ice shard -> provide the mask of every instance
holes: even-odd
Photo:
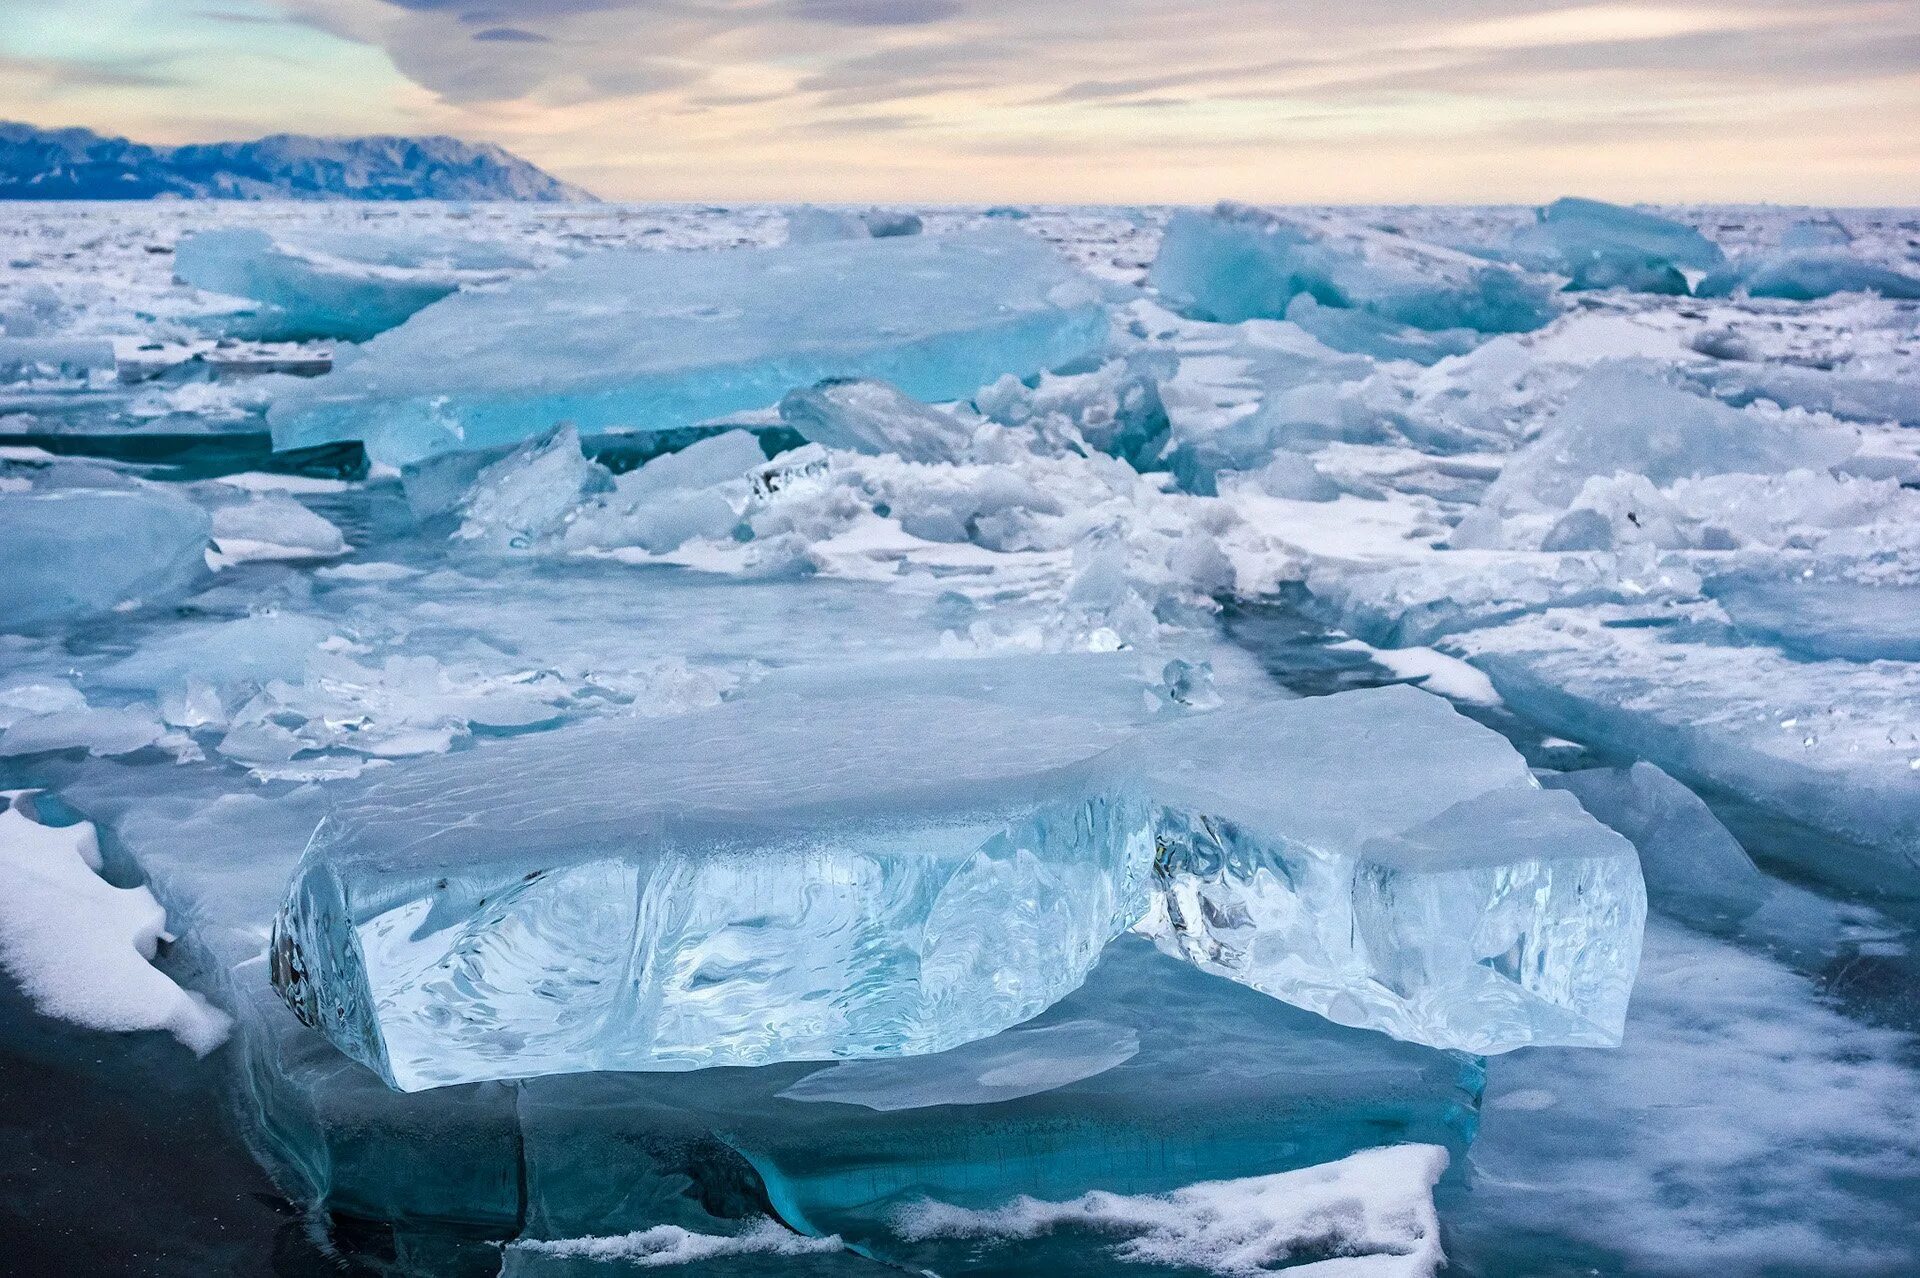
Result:
[[[1440,697],[1401,685],[1209,715],[1157,729],[1134,742],[1156,806],[1155,914],[1147,928],[1167,951],[1343,1024],[1379,1029],[1402,1039],[1485,1054],[1533,1044],[1612,1046],[1620,1039],[1637,963],[1647,900],[1634,848],[1562,794],[1542,791],[1506,739],[1462,716]]]
[[[0,631],[33,630],[95,616],[138,603],[165,603],[181,597],[206,571],[205,557],[212,531],[210,518],[202,508],[158,487],[50,488],[24,492],[0,491],[0,627]]]
[[[909,236],[708,252],[608,251],[490,290],[453,296],[371,342],[331,374],[285,391],[268,415],[277,448],[361,438],[374,460],[403,465],[445,452],[493,448],[543,434],[564,420],[586,435],[614,427],[659,432],[774,404],[789,390],[833,377],[884,378],[912,397],[934,403],[958,398],[1006,373],[1024,376],[1072,362],[1101,343],[1108,323],[1096,284],[1039,240],[1016,230],[997,229],[952,236]]]
[[[779,402],[780,419],[810,440],[826,447],[878,454],[893,454],[913,462],[957,461],[964,457],[972,442],[972,431],[954,415],[911,399],[884,382],[869,380],[835,380],[790,392]]]
[[[1149,278],[1169,305],[1195,317],[1231,324],[1254,318],[1284,318],[1294,298],[1308,295],[1324,306],[1357,308],[1401,324],[1424,330],[1470,329],[1485,333],[1526,332],[1546,324],[1558,312],[1546,285],[1514,268],[1346,220],[1286,214],[1225,202],[1208,214],[1181,211],[1170,220]]]
[[[182,237],[175,254],[175,274],[180,280],[209,292],[254,301],[257,307],[210,318],[227,335],[257,340],[288,341],[338,339],[361,342],[398,325],[417,312],[466,285],[499,281],[507,272],[527,270],[533,262],[500,246],[467,243],[449,235],[394,236],[341,232],[273,236],[253,228],[229,227],[195,232]]]

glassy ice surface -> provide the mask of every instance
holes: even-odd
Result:
[[[1343,1024],[1383,1029],[1396,1037],[1486,1054],[1529,1044],[1610,1045],[1619,1040],[1636,962],[1646,900],[1634,849],[1571,802],[1539,790],[1509,743],[1428,693],[1392,688],[1301,700],[1255,712],[1226,712],[1166,728],[1148,738],[1150,786],[1163,811],[1156,830],[1158,907],[1151,926],[1163,949]]]
[[[1514,270],[1406,237],[1341,220],[1293,215],[1225,202],[1210,213],[1177,212],[1170,221],[1149,279],[1172,306],[1201,318],[1230,323],[1258,317],[1282,318],[1295,297],[1307,295],[1326,306],[1358,308],[1419,329],[1469,328],[1487,332],[1527,331],[1548,322],[1555,308],[1540,285]]]
[[[277,447],[288,448],[359,438],[377,460],[401,465],[440,453],[509,444],[569,421],[585,433],[619,427],[643,431],[683,428],[723,414],[773,405],[786,391],[830,377],[880,377],[922,401],[952,400],[1008,372],[1020,377],[1068,363],[1098,346],[1107,325],[1095,285],[1038,239],[1017,230],[983,230],[962,235],[894,237],[703,254],[636,251],[603,253],[492,289],[455,297],[374,341],[327,377],[287,391],[269,411]]]
[[[456,291],[464,284],[497,282],[507,270],[525,270],[532,263],[495,248],[470,244],[453,237],[384,237],[375,233],[339,233],[278,238],[257,229],[224,229],[197,232],[182,238],[175,251],[175,274],[184,282],[204,291],[259,303],[253,309],[209,317],[208,323],[228,335],[276,342],[334,338],[362,342],[401,323],[416,312]]]
[[[1266,706],[1170,724],[1073,771],[1143,717],[1137,689],[1092,665],[1077,688],[1059,661],[945,665],[831,679],[776,679],[737,702],[660,721],[593,723],[406,770],[328,815],[309,846],[274,931],[274,980],[293,1010],[400,1089],[591,1069],[663,1069],[941,1051],[1027,1019],[1075,987],[1110,938],[1148,915],[1170,951],[1340,1022],[1481,1053],[1532,1043],[1606,1045],[1618,1040],[1645,906],[1633,848],[1567,800],[1537,789],[1509,745],[1427,693],[1401,689]],[[1404,765],[1372,748],[1328,747],[1336,741],[1397,743]],[[1363,757],[1374,785],[1341,789]],[[581,787],[583,758],[607,770]]]
[[[1842,251],[1800,248],[1744,255],[1702,280],[1697,291],[1704,297],[1725,297],[1734,295],[1807,302],[1843,293],[1872,293],[1888,298],[1912,300],[1920,297],[1920,277],[1910,269],[1889,268]]]
[[[163,495],[198,513],[186,580],[0,634],[0,787],[32,788],[95,828],[107,892],[149,891],[174,939],[121,957],[234,1016],[232,1037],[203,1063],[167,1034],[110,1035],[52,1021],[0,980],[0,1143],[59,1148],[0,1210],[16,1266],[63,1273],[123,1241],[183,1273],[327,1243],[346,1262],[401,1274],[876,1272],[860,1248],[948,1272],[1193,1274],[1282,1245],[1335,1214],[1326,1236],[1390,1246],[1329,1263],[1433,1269],[1419,1236],[1356,1226],[1422,1218],[1422,1176],[1352,1177],[1352,1156],[1418,1172],[1410,1147],[1445,1148],[1449,1167],[1432,1196],[1450,1269],[1487,1278],[1582,1272],[1904,1274],[1920,1265],[1914,1016],[1912,609],[1920,508],[1920,359],[1910,302],[1858,287],[1912,272],[1907,211],[1649,209],[1714,241],[1731,263],[1824,262],[1799,290],[1832,298],[1605,293],[1556,299],[1565,270],[1531,278],[1558,315],[1506,335],[1301,291],[1268,318],[1214,324],[1145,278],[1167,216],[1157,209],[920,210],[928,241],[1011,219],[1103,283],[1104,334],[1058,368],[910,395],[957,422],[954,451],[917,450],[922,425],[901,402],[875,410],[868,447],[799,443],[774,406],[820,380],[812,368],[700,429],[619,436],[551,419],[398,481],[349,443],[273,456],[264,414],[323,385],[326,350],[206,339],[207,293],[173,282],[173,247],[187,231],[255,228],[379,272],[469,267],[363,249],[360,207],[186,204],[12,209],[0,230],[0,499],[82,490]],[[1018,657],[1037,673],[1006,696],[1020,728],[1035,706],[1132,730],[1178,716],[1227,724],[1275,696],[1407,681],[1452,697],[1575,795],[1480,783],[1469,737],[1413,760],[1406,733],[1373,735],[1313,784],[1337,798],[1376,770],[1448,801],[1353,859],[1391,872],[1395,923],[1444,907],[1453,926],[1354,936],[1405,964],[1355,983],[1337,946],[1315,958],[1382,1020],[1405,1020],[1515,922],[1511,903],[1460,926],[1478,848],[1521,851],[1513,871],[1571,883],[1596,834],[1573,800],[1639,845],[1653,913],[1618,1049],[1521,1048],[1487,1059],[1488,1100],[1472,1147],[1475,1062],[1324,1018],[1121,935],[1049,1010],[943,1053],[462,1083],[403,1094],[295,1018],[270,984],[269,932],[316,824],[422,761],[487,777],[523,743],[619,720],[627,731],[778,695],[883,708],[925,693],[926,670]],[[382,241],[451,244],[474,271],[644,247],[702,260],[784,240],[783,209],[415,207],[382,216]],[[1392,249],[1376,301],[1429,271],[1433,295],[1476,296],[1444,245],[1502,245],[1536,218],[1527,209],[1349,211]],[[1286,889],[1205,866],[1170,890],[1152,848],[1145,896],[1200,901],[1195,937],[1234,945]],[[55,536],[40,553],[77,592],[144,564],[145,541]],[[290,1203],[270,1210],[210,1147],[229,1110]],[[1476,1015],[1518,1004],[1543,1025],[1512,945],[1477,965]],[[1090,651],[1126,667],[1107,698],[1068,668]],[[1244,749],[1206,769],[1211,786],[1276,769]],[[1306,862],[1225,831],[1206,822],[1247,865]],[[1300,875],[1311,899],[1362,914],[1370,897]],[[1270,783],[1255,797],[1292,831],[1311,825]],[[873,661],[896,670],[849,697],[832,682]],[[901,1208],[922,1199],[954,1229],[906,1229]],[[566,784],[619,772],[612,758],[571,762]]]

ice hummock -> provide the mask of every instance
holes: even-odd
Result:
[[[81,486],[46,486],[27,491],[0,490],[0,616],[0,631],[36,630],[76,622],[135,605],[170,603],[184,595],[204,576],[213,527],[206,510],[164,488],[128,482],[112,487]]]
[[[325,377],[290,388],[277,399],[268,417],[280,449],[361,438],[372,458],[398,466],[442,453],[511,445],[569,421],[584,435],[617,427],[660,432],[774,404],[787,391],[834,377],[883,378],[914,398],[936,403],[958,398],[1006,373],[1025,376],[1071,362],[1100,345],[1108,323],[1096,284],[1039,240],[1015,229],[990,229],[949,236],[908,236],[707,252],[606,251],[491,290],[454,296],[372,341]]]
[[[1325,307],[1359,309],[1398,323],[1425,330],[1470,329],[1485,333],[1526,332],[1545,324],[1558,312],[1545,285],[1513,268],[1343,219],[1285,214],[1227,202],[1207,214],[1181,211],[1170,220],[1149,278],[1170,307],[1199,318],[1231,324],[1254,318],[1283,319],[1295,297],[1310,296]]]
[[[1683,295],[1689,291],[1684,270],[1713,271],[1726,261],[1721,249],[1695,228],[1646,211],[1588,199],[1566,197],[1540,209],[1534,222],[1515,231],[1506,251],[1512,259],[1535,269],[1550,270],[1569,276],[1571,290],[1623,288],[1631,291]]]
[[[1335,1020],[1430,1044],[1489,1053],[1532,1043],[1605,1044],[1619,1039],[1645,902],[1632,847],[1562,796],[1541,792],[1510,745],[1430,695],[1402,688],[1162,722],[1101,754],[1153,714],[1124,681],[1047,682],[1069,667],[988,662],[901,672],[888,694],[848,699],[843,679],[769,691],[669,720],[596,722],[413,768],[336,810],[314,835],[275,929],[275,983],[299,1014],[403,1091],[463,1081],[595,1069],[661,1069],[928,1053],[955,1047],[1031,1017],[1077,986],[1114,936],[1143,920],[1170,952]],[[580,799],[580,760],[606,760],[618,771]]]
[[[505,248],[448,235],[391,235],[343,231],[270,234],[255,228],[229,227],[194,232],[182,237],[175,251],[175,276],[207,292],[254,301],[256,308],[207,318],[228,336],[270,341],[329,339],[366,341],[466,285],[495,282],[534,265],[530,258]]]
[[[1793,301],[1812,301],[1843,293],[1873,293],[1885,298],[1907,300],[1920,299],[1920,276],[1864,259],[1843,249],[1799,247],[1742,254],[1701,281],[1696,292],[1703,297],[1721,298],[1738,296]]]

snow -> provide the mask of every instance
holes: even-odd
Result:
[[[1265,1177],[1197,1184],[1166,1195],[1132,1197],[1099,1192],[1059,1204],[1025,1199],[992,1211],[963,1210],[932,1202],[907,1212],[901,1226],[907,1236],[1031,1237],[1064,1229],[1123,1240],[1110,1250],[1118,1261],[1179,1266],[1233,1278],[1281,1271],[1310,1278],[1426,1278],[1444,1263],[1431,1189],[1447,1166],[1447,1151],[1433,1146],[1405,1145],[1360,1152],[1334,1163]]]
[[[665,1267],[749,1255],[797,1256],[841,1251],[844,1246],[837,1237],[814,1238],[794,1233],[769,1219],[735,1235],[700,1235],[675,1225],[663,1225],[614,1237],[593,1237],[553,1240],[520,1239],[509,1246],[509,1269],[516,1253],[620,1263],[637,1268]]]
[[[230,1019],[197,993],[183,989],[151,964],[163,939],[169,942],[164,911],[147,887],[117,888],[101,877],[102,863],[94,827],[86,821],[64,826],[45,825],[33,816],[32,791],[0,791],[0,896],[0,964],[41,1013],[92,1029],[115,1032],[162,1030],[202,1057],[227,1039]]]

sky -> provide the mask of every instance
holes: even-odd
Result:
[[[1619,200],[1920,205],[1920,0],[1742,0],[1594,3],[1559,0],[0,0],[0,119],[86,127],[162,144],[278,133],[442,133],[495,142],[607,198],[645,200],[1161,202],[1538,202],[1569,193]]]

